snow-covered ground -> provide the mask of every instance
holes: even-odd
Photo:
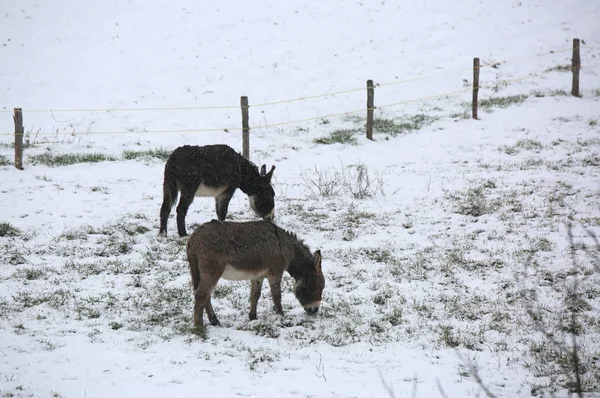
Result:
[[[481,396],[485,387],[494,396],[566,395],[575,384],[571,339],[576,336],[581,382],[588,396],[600,396],[600,248],[589,235],[600,233],[600,2],[443,0],[357,2],[308,0],[288,2],[121,1],[25,0],[0,3],[0,395],[8,397],[189,397],[212,393],[218,396],[448,397]],[[248,321],[249,283],[221,281],[212,302],[223,326],[207,327],[206,336],[198,336],[191,328],[193,298],[183,239],[177,238],[172,214],[167,238],[157,236],[165,156],[182,144],[226,143],[241,151],[239,96],[250,97],[251,160],[275,166],[276,224],[298,234],[313,249],[322,249],[326,286],[319,316],[307,317],[291,292],[292,278],[284,277],[284,318],[273,314],[268,288],[264,287],[256,321]],[[23,107],[26,146],[23,172],[12,167],[12,111]],[[570,97],[570,47],[574,37],[582,38],[582,98]],[[470,88],[472,57],[481,57],[480,121],[469,119],[470,91],[442,95]],[[364,112],[337,115],[365,108],[366,90],[366,79],[375,80],[375,141],[364,138]],[[196,198],[187,216],[188,228],[215,217],[213,199]],[[237,192],[229,207],[232,220],[255,220],[244,194]],[[575,241],[569,245],[569,224]]]

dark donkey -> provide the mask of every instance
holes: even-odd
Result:
[[[241,189],[249,198],[251,208],[261,217],[266,220],[272,220],[274,216],[274,191],[271,185],[271,180],[275,166],[267,173],[265,164],[259,173],[257,166],[226,145],[189,146],[185,145],[175,149],[166,162],[164,173],[163,194],[163,201],[160,212],[160,234],[166,235],[168,217],[180,191],[181,195],[177,209],[177,225],[179,237],[186,236],[185,218],[188,210],[195,196],[215,197],[217,218],[225,221],[229,203],[237,188]]]
[[[213,220],[199,226],[189,238],[187,244],[187,258],[189,263],[195,299],[194,312],[194,326],[203,326],[203,313],[205,308],[211,325],[220,325],[211,304],[211,294],[220,278],[231,280],[251,280],[251,286],[249,319],[255,320],[258,302],[264,277],[268,279],[276,313],[282,315],[281,294],[281,280],[285,270],[295,279],[294,294],[307,313],[314,314],[318,311],[325,283],[321,267],[321,254],[319,250],[312,254],[307,246],[293,234],[282,229],[270,222],[263,221],[241,222],[224,222]]]

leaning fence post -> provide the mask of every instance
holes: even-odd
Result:
[[[367,80],[367,110],[366,133],[366,138],[373,141],[374,110],[374,91],[373,80]]]
[[[13,116],[15,127],[15,146],[14,144],[15,151],[15,155],[14,164],[17,169],[23,170],[23,135],[24,131],[23,127],[23,123],[22,108],[14,108],[14,116]]]
[[[247,159],[249,159],[249,113],[248,96],[242,96],[241,99],[242,123],[242,130],[243,152],[243,156]]]
[[[472,91],[473,89],[472,96],[472,119],[478,119],[478,97],[479,85],[480,63],[480,58],[473,58],[473,86]]]
[[[580,39],[573,39],[573,43],[572,64],[571,68],[572,72],[572,88],[571,93],[573,96],[580,97],[579,86],[579,79],[581,63],[580,52]]]

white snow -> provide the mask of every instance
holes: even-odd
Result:
[[[283,396],[378,397],[483,396],[482,384],[497,396],[567,395],[573,376],[568,354],[575,327],[586,395],[600,396],[600,286],[599,246],[587,233],[600,234],[600,2],[590,0],[490,1],[486,0],[356,1],[128,1],[22,0],[0,3],[0,223],[19,229],[19,234],[0,236],[0,392],[2,396],[108,397]],[[275,316],[266,283],[255,321],[249,322],[249,282],[220,281],[213,303],[222,327],[207,327],[206,341],[192,332],[192,295],[183,239],[177,237],[173,208],[166,238],[157,236],[164,160],[150,156],[124,160],[124,151],[172,150],[179,145],[224,143],[242,151],[240,99],[244,94],[250,98],[250,159],[259,165],[275,165],[276,223],[302,237],[313,250],[322,249],[326,286],[319,316],[307,317],[291,291],[293,280],[286,275],[283,288],[284,317]],[[480,107],[480,120],[469,119],[473,56],[482,59],[480,100],[495,98],[506,106]],[[26,146],[23,171],[13,168],[13,108],[23,107]],[[37,155],[88,154],[111,156],[116,160],[51,167],[35,161]],[[582,39],[581,99],[570,96],[571,76],[569,69],[573,37]],[[367,79],[374,79],[377,126],[373,142],[363,137]],[[216,217],[213,199],[198,197],[187,215],[188,228]],[[229,214],[234,221],[255,220],[246,196],[238,191],[229,205]],[[354,144],[319,144],[314,141],[341,129],[361,129]],[[368,197],[357,199],[361,169],[372,179]],[[566,224],[572,223],[577,251],[573,267]],[[539,325],[556,336],[560,348],[542,334]],[[569,308],[577,308],[577,325],[571,325]],[[405,126],[421,119],[426,121],[416,129]],[[576,285],[579,300],[568,295]],[[527,95],[522,102],[509,96]]]

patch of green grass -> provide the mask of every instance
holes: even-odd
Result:
[[[57,239],[60,240],[65,240],[69,241],[76,240],[82,240],[84,241],[88,239],[88,234],[94,234],[98,233],[92,226],[88,225],[66,230],[59,235]]]
[[[32,143],[31,142],[28,138],[24,139],[22,146],[23,149],[26,149],[36,147],[36,145]],[[0,143],[0,147],[9,148],[14,149],[15,145],[14,141],[9,143]]]
[[[208,337],[206,327],[193,327],[188,329],[189,333],[190,333],[199,337],[204,340],[206,340]]]
[[[545,252],[550,252],[554,249],[554,244],[548,239],[544,237],[535,240],[532,244],[532,250],[536,252],[538,251]]]
[[[21,231],[20,230],[9,223],[3,222],[4,223],[0,223],[0,237],[15,237],[20,235]]]
[[[212,296],[216,299],[224,298],[228,296],[234,292],[235,288],[232,284],[224,284],[222,283],[217,285],[213,291]]]
[[[77,313],[78,313],[80,317],[84,317],[90,319],[95,319],[100,318],[101,314],[98,310],[84,306],[80,306],[75,309]]]
[[[99,192],[108,193],[108,187],[100,185],[96,186],[93,186],[89,189],[93,192]]]
[[[249,328],[252,330],[258,335],[261,336],[275,339],[279,337],[280,333],[279,328],[271,323],[267,322],[256,322]]]
[[[594,153],[589,155],[582,160],[582,164],[585,166],[592,166],[596,167],[600,166],[600,156]]]
[[[541,150],[544,146],[542,145],[540,141],[536,140],[528,139],[518,140],[514,145],[508,145],[501,148],[504,152],[509,155],[513,155],[519,153],[520,149],[537,151]]]
[[[110,326],[112,330],[118,330],[122,328],[123,326],[124,325],[120,323],[115,321],[111,321],[110,323],[109,321],[109,326]]]
[[[106,161],[116,161],[117,159],[109,155],[98,153],[76,153],[54,154],[50,152],[46,152],[38,155],[33,155],[29,157],[29,161],[33,164],[40,164],[52,167],[66,166],[81,163],[94,163]]]
[[[448,197],[456,203],[455,212],[456,213],[468,216],[479,217],[483,215],[492,213],[497,209],[498,204],[490,200],[486,197],[485,188],[483,185],[478,187],[472,187],[464,191],[448,195]]]
[[[377,248],[363,248],[360,250],[363,255],[372,260],[379,263],[386,263],[393,264],[397,262],[392,252],[388,249],[376,247]]]
[[[376,214],[371,212],[361,211],[357,210],[355,205],[351,205],[343,215],[342,221],[345,226],[357,228],[363,224],[367,220],[376,218]]]
[[[12,163],[10,159],[6,156],[2,155],[0,155],[0,166],[7,166],[12,165]]]
[[[319,144],[329,145],[337,143],[343,144],[354,145],[358,142],[356,137],[359,132],[360,131],[348,129],[338,129],[340,130],[335,130],[327,137],[322,137],[318,138],[313,141],[314,143]]]
[[[32,268],[28,268],[20,269],[17,273],[18,275],[23,277],[24,279],[29,280],[47,279],[46,277],[49,271],[45,268],[36,268],[30,267]]]
[[[572,66],[568,64],[563,64],[561,65],[557,65],[549,68],[544,72],[551,72],[555,71],[560,72],[570,72],[572,68]]]
[[[128,224],[124,226],[124,229],[127,234],[131,236],[139,234],[142,235],[146,233],[151,230],[149,228],[143,225]]]
[[[565,90],[557,89],[555,90],[550,90],[548,93],[548,95],[553,96],[566,96],[570,94]]]
[[[515,96],[495,97],[484,99],[479,100],[479,106],[481,109],[489,111],[493,108],[506,108],[512,105],[517,105],[522,103],[529,97],[526,95],[513,95]]]
[[[12,298],[13,298],[14,303],[24,308],[30,308],[41,304],[46,303],[53,308],[58,308],[63,306],[67,300],[68,300],[72,297],[72,293],[68,292],[63,289],[58,289],[53,292],[36,294],[29,291],[24,291],[16,293]]]
[[[522,148],[526,150],[539,150],[543,148],[543,146],[540,141],[531,139],[522,139],[524,140],[520,140],[514,145],[521,148]]]
[[[454,119],[470,119],[472,115],[470,109],[466,109],[461,112],[455,112],[450,114],[450,117]]]
[[[248,366],[251,371],[257,371],[262,364],[269,364],[279,359],[279,354],[276,352],[268,349],[258,348],[254,350],[248,347],[247,349],[248,355]]]
[[[125,160],[142,159],[156,158],[160,160],[166,161],[169,157],[173,151],[173,150],[165,148],[155,148],[157,149],[142,150],[138,151],[134,150],[127,150],[123,151],[122,156]]]
[[[376,118],[373,122],[373,130],[375,134],[387,134],[393,136],[395,136],[399,134],[421,129],[425,126],[430,124],[437,120],[438,118],[422,114],[414,115],[397,119],[389,118]]]
[[[460,345],[460,342],[455,333],[452,326],[448,325],[440,325],[438,329],[439,337],[440,342],[444,344],[445,346],[450,348],[454,348]]]

